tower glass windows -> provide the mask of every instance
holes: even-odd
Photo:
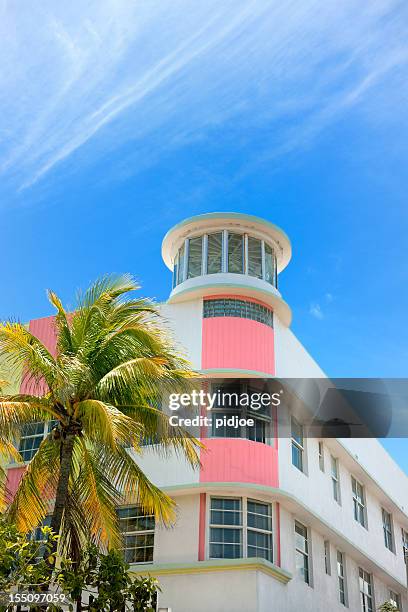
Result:
[[[228,233],[228,272],[233,273],[243,274],[244,270],[244,236],[240,234]]]
[[[207,274],[219,273],[222,271],[223,237],[223,232],[216,232],[218,233],[208,234],[207,261]]]
[[[261,279],[277,288],[277,264],[276,251],[273,245],[261,239],[247,234],[232,232],[225,230],[191,237],[185,240],[176,253],[173,262],[173,288],[188,279],[207,274],[215,274],[224,272],[236,274],[244,274]]]

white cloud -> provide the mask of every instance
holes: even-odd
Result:
[[[3,61],[0,77],[0,177],[18,189],[32,185],[63,161],[70,159],[88,143],[93,146],[87,158],[95,159],[130,141],[141,161],[159,156],[163,150],[213,135],[222,126],[230,131],[235,146],[245,146],[244,130],[263,133],[263,141],[255,160],[272,159],[302,146],[343,114],[362,104],[368,117],[379,121],[375,92],[378,86],[388,93],[386,105],[382,99],[381,112],[391,117],[404,112],[399,101],[407,91],[406,5],[392,0],[375,0],[362,6],[355,0],[323,3],[317,0],[295,0],[285,3],[274,0],[211,0],[201,3],[191,0],[136,2],[129,0],[91,0],[87,2],[56,3],[51,0],[28,4],[23,12],[16,4],[0,0],[0,53]]]
[[[320,320],[324,318],[324,315],[322,311],[321,307],[319,303],[311,303],[310,305],[309,312],[312,316]]]
[[[332,293],[328,292],[325,295],[325,299],[327,303],[331,303],[333,301],[334,297]]]

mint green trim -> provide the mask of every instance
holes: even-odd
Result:
[[[163,240],[163,243],[171,233],[193,222],[204,221],[208,219],[239,219],[245,221],[260,223],[280,233],[288,242],[291,247],[291,242],[287,234],[278,226],[267,220],[257,216],[243,213],[229,212],[216,212],[212,213],[206,213],[190,217],[173,226],[166,234]]]
[[[193,287],[184,289],[174,294],[175,297],[181,294],[208,288],[221,288],[225,287],[228,288],[249,289],[263,294],[267,296],[273,296],[279,299],[285,303],[280,293],[271,285],[262,279],[256,279],[263,282],[271,287],[273,291],[268,291],[246,283],[214,283],[198,284]],[[183,285],[184,281],[176,286],[173,290],[171,296],[174,290]],[[251,278],[255,278],[250,276],[242,274],[241,276]],[[210,276],[208,275],[202,275],[205,276]]]
[[[290,310],[288,303],[282,298],[280,293],[277,290],[273,291],[268,291],[249,284],[237,283],[208,283],[204,284],[200,284],[190,288],[186,288],[173,294],[174,288],[170,296],[166,303],[172,303],[171,301],[172,297],[177,298],[178,296],[193,292],[201,291],[202,289],[221,288],[232,288],[249,290],[260,293],[270,298],[272,296],[278,300]],[[175,289],[182,286],[181,282]]]
[[[262,558],[242,558],[238,559],[212,559],[204,561],[198,561],[190,563],[171,563],[135,564],[131,565],[131,571],[138,574],[167,575],[216,572],[223,571],[243,571],[248,570],[257,571],[261,571],[273,577],[284,584],[287,584],[292,578],[292,574],[276,565]]]
[[[227,374],[232,372],[241,374],[246,375],[253,375],[257,377],[270,378],[276,378],[272,374],[261,371],[252,370],[248,370],[235,368],[213,368],[209,369],[203,369],[199,371],[204,374],[225,373]]]
[[[382,572],[395,581],[402,588],[406,588],[406,583],[391,573],[375,559],[349,539],[308,506],[303,503],[299,498],[292,494],[279,488],[251,483],[231,482],[202,482],[200,483],[193,483],[186,485],[174,485],[163,488],[164,491],[170,494],[173,492],[187,489],[193,491],[198,488],[201,489],[246,489],[270,495],[279,496],[298,505],[305,511],[316,519],[325,527],[350,546],[359,554],[363,556]]]

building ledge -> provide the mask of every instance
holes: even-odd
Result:
[[[131,572],[138,574],[148,574],[152,576],[172,575],[181,574],[193,574],[213,572],[236,571],[243,571],[247,570],[260,571],[274,578],[285,585],[293,578],[291,573],[264,559],[261,558],[243,559],[214,559],[203,561],[199,561],[188,563],[167,563],[163,564],[159,563],[149,564],[133,564],[130,568]]]

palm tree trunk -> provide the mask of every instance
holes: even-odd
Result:
[[[68,493],[69,477],[70,477],[73,449],[75,438],[75,434],[68,433],[65,438],[62,438],[60,460],[60,470],[56,492],[54,508],[50,526],[55,535],[59,535],[63,516],[66,499]],[[55,564],[55,554],[57,550],[58,541],[54,541],[52,547],[51,552],[45,554],[52,559],[47,558],[47,562],[52,569]]]

